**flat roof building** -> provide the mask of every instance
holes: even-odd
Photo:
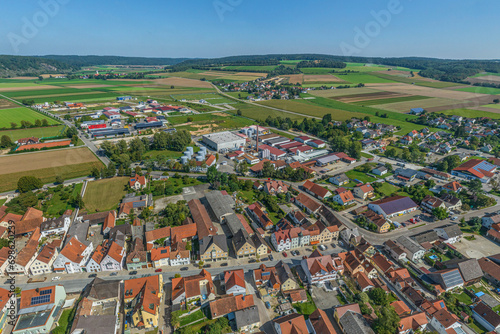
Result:
[[[236,149],[246,144],[246,139],[227,131],[224,132],[213,133],[202,136],[202,140],[205,145],[214,150],[218,152]]]

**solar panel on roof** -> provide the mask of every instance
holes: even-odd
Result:
[[[45,295],[50,294],[52,293],[52,289],[48,289],[46,290],[40,291],[40,295]]]
[[[44,296],[40,296],[32,297],[31,300],[31,305],[37,305],[49,302],[50,300],[50,295],[42,295]]]

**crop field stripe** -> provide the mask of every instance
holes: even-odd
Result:
[[[368,100],[355,102],[351,102],[352,104],[368,106],[386,104],[396,103],[399,102],[414,101],[426,99],[429,99],[429,97],[421,96],[409,96],[405,97],[398,97],[382,99]]]

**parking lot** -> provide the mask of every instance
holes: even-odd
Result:
[[[500,246],[494,242],[482,236],[478,235],[473,235],[475,236],[475,240],[470,241],[464,238],[459,242],[454,243],[453,246],[461,253],[465,255],[470,258],[479,258],[496,254],[500,253]]]

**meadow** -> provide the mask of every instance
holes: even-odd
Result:
[[[120,201],[127,192],[127,186],[129,178],[125,177],[115,177],[113,178],[105,179],[89,182],[83,199],[85,204],[85,208],[89,213],[116,209]]]
[[[16,123],[19,128],[21,121],[28,121],[34,124],[36,120],[41,120],[46,119],[49,125],[59,124],[59,122],[45,115],[39,113],[27,108],[23,107],[18,107],[20,108],[0,109],[0,128],[11,128],[11,122]]]
[[[243,65],[245,66],[226,66],[222,67],[226,70],[243,71],[263,72],[269,72],[273,70],[277,67],[276,65],[264,66],[263,66]]]
[[[13,142],[21,138],[31,137],[31,136],[39,138],[48,137],[53,137],[61,135],[63,130],[66,127],[63,125],[55,125],[57,126],[42,127],[32,128],[18,129],[14,129],[0,130],[0,136],[5,135],[9,136]]]

